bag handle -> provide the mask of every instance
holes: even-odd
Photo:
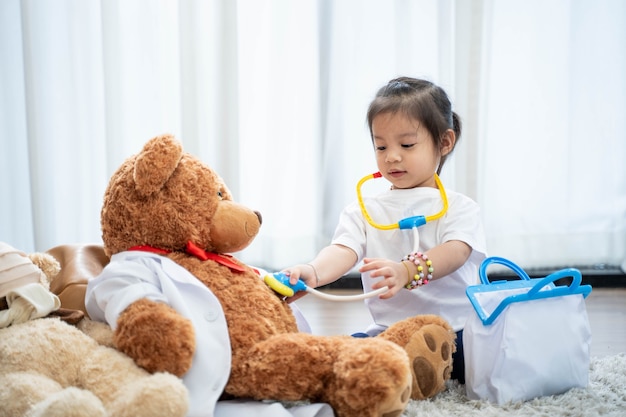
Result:
[[[501,314],[508,305],[516,302],[520,302],[578,294],[582,294],[585,299],[588,296],[592,289],[590,285],[580,285],[582,278],[581,272],[574,268],[566,268],[553,273],[541,279],[531,280],[536,282],[528,292],[512,295],[505,297],[488,317],[482,308],[477,312],[484,325],[490,325]],[[485,272],[488,265],[492,263],[499,263],[507,266],[514,270],[524,280],[530,280],[527,274],[518,266],[512,262],[503,258],[486,258],[481,265],[480,270],[481,279],[484,283]],[[567,277],[572,277],[572,281],[569,286],[556,286],[552,285],[555,281]],[[490,284],[487,278],[485,284]]]
[[[479,274],[482,284],[491,284],[488,277],[486,272],[489,265],[494,264],[500,264],[505,266],[512,270],[523,280],[530,280],[529,276],[523,269],[513,262],[507,259],[500,257],[493,256],[485,259],[481,264],[479,270]]]
[[[567,268],[553,273],[538,281],[526,295],[530,299],[537,299],[546,298],[552,296],[561,296],[566,295],[581,294],[586,298],[591,291],[591,286],[587,285],[581,286],[582,276],[581,272],[577,269],[573,268]],[[552,288],[548,291],[541,291],[542,288],[562,278],[566,278],[568,277],[572,277],[572,281],[569,286],[557,286]]]

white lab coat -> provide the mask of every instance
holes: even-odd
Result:
[[[210,290],[185,269],[168,258],[154,253],[138,251],[128,251],[113,255],[110,262],[104,269],[100,275],[88,283],[85,302],[87,311],[91,319],[108,323],[114,330],[119,316],[131,303],[143,298],[166,303],[192,322],[196,335],[196,345],[204,348],[196,351],[191,368],[183,377],[183,381],[189,392],[189,417],[238,416],[255,415],[271,406],[266,403],[254,401],[223,402],[217,407],[217,402],[229,378],[231,363],[231,350],[227,324],[219,301]],[[293,408],[294,415],[279,403],[274,403],[271,408],[281,408],[286,415],[333,416],[332,410],[326,405],[314,404]]]

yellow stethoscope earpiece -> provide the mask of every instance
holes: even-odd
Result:
[[[374,221],[366,210],[361,191],[361,188],[364,183],[369,180],[382,177],[381,172],[375,172],[377,173],[367,175],[358,182],[356,187],[358,202],[363,215],[370,225],[378,229],[384,230],[403,229],[411,229],[419,227],[429,222],[441,218],[448,211],[448,205],[447,194],[439,177],[435,172],[434,178],[442,199],[443,205],[442,210],[433,215],[427,216],[423,216],[421,215],[409,217],[401,220],[397,223],[385,225],[378,224]]]

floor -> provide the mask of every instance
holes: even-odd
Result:
[[[586,305],[592,333],[591,357],[597,357],[609,356],[622,352],[626,352],[626,288],[594,288],[586,300]],[[313,329],[313,333],[323,335],[350,334],[364,329],[370,323],[370,317],[362,301],[328,301],[309,294],[297,301],[298,306]],[[327,289],[327,293],[342,295],[360,294],[360,290],[338,289]]]

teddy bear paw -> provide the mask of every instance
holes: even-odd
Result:
[[[372,384],[362,380],[356,383],[352,390],[354,392],[360,392],[360,402],[356,403],[357,399],[353,394],[353,403],[346,407],[346,403],[342,406],[336,403],[332,405],[337,417],[400,417],[404,411],[410,399],[411,395],[412,378],[411,373],[407,371],[404,377],[398,378],[399,375],[379,375],[381,382],[377,384]],[[374,393],[366,398],[362,397],[371,389],[375,389]],[[379,385],[377,388],[372,385]]]
[[[390,396],[388,400],[382,403],[375,414],[376,417],[400,417],[404,411],[410,398],[411,392],[411,380],[409,376],[404,383],[399,384],[395,392]]]
[[[321,399],[330,403],[338,417],[400,417],[410,399],[412,383],[412,377],[407,356],[404,350],[398,345],[388,341],[375,338],[366,339],[351,339],[349,348],[340,353],[333,364],[333,368],[336,378],[327,388],[326,396]]]
[[[428,324],[421,328],[418,332],[414,333],[405,348],[410,360],[413,377],[413,386],[411,399],[420,400],[432,397],[445,389],[445,382],[450,378],[452,367],[452,354],[454,350],[454,335],[442,326],[435,324]]]
[[[184,417],[188,410],[188,392],[180,379],[168,373],[155,373],[139,380],[133,381],[118,391],[118,395],[113,404],[109,406],[110,415],[118,417]]]
[[[91,392],[74,387],[69,387],[51,395],[35,405],[29,411],[26,415],[29,417],[105,417],[107,413],[101,401]]]

